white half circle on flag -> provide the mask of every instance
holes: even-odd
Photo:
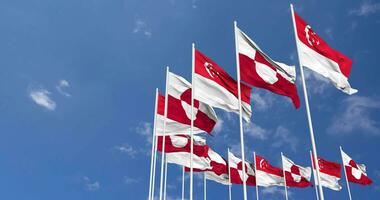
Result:
[[[186,146],[188,142],[188,138],[186,137],[174,136],[170,136],[172,143],[173,146],[178,148],[182,148]]]
[[[259,62],[255,61],[255,65],[257,74],[267,83],[269,84],[273,84],[277,82],[278,80],[277,76],[277,72],[270,67],[266,65]]]
[[[186,102],[185,101],[181,101],[181,104],[184,110],[185,110],[186,116],[189,118],[187,119],[193,120],[196,120],[196,116],[198,112],[198,109],[194,107],[193,110],[194,108],[194,112],[193,119],[192,119],[191,112],[191,105],[190,105]]]
[[[299,182],[301,181],[301,176],[296,174],[291,173],[293,180],[298,183]]]
[[[351,170],[352,168],[351,173],[352,171],[352,176],[356,178],[357,180],[361,180],[360,179],[362,175],[362,171],[361,171],[357,169],[352,167]]]

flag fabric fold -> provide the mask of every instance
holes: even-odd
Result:
[[[238,89],[237,82],[222,68],[216,63],[198,50],[195,48],[195,63],[194,86],[196,89],[194,95],[196,99],[209,105],[215,107],[231,112],[239,113],[238,102]],[[251,88],[245,85],[246,84],[241,84],[242,113],[245,120],[249,121],[252,112],[250,102],[250,98]]]
[[[230,170],[231,183],[234,184],[243,184],[243,172],[242,167],[243,163],[242,160],[241,159],[236,157],[235,155],[230,152],[229,151],[228,159],[229,157],[228,163]],[[246,171],[245,178],[246,184],[250,186],[254,186],[256,185],[255,172],[252,164],[246,161],[244,163],[245,163]]]
[[[351,88],[348,79],[351,70],[352,60],[346,56],[334,49],[329,46],[318,34],[316,34],[309,24],[305,21],[294,11],[294,17],[296,33],[297,37],[296,37],[299,56],[302,65],[318,73],[328,79],[338,89],[350,95],[356,93],[358,90]]]
[[[294,163],[294,162],[285,156],[282,156],[282,161],[286,184],[287,187],[297,187],[301,188],[308,187],[312,185],[310,181],[311,177],[311,168],[309,167],[303,167]]]
[[[341,167],[339,163],[337,163],[323,159],[319,157],[318,158],[319,170],[321,185],[328,188],[336,191],[340,191],[343,187],[339,184],[339,180],[341,179]],[[313,167],[315,171],[315,167],[313,163]]]
[[[258,155],[256,155],[255,165],[256,167],[256,177],[257,185],[266,187],[273,186],[284,186],[283,170],[279,168],[272,166],[267,160],[262,157]]]
[[[254,41],[249,38],[244,32],[237,28],[236,34],[236,38],[238,45],[238,49],[237,50],[239,55],[240,71],[241,80],[253,86],[266,89],[274,93],[285,96],[289,97],[292,101],[295,107],[299,109],[300,102],[295,82],[296,76],[295,66],[289,66],[285,64],[278,62],[274,61],[268,56],[256,45]]]
[[[368,185],[372,184],[372,181],[368,176],[366,172],[366,166],[363,164],[359,164],[357,163],[342,150],[341,149],[341,153],[344,167],[345,167],[346,175],[349,182],[355,183],[363,185]]]

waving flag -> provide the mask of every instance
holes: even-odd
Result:
[[[196,99],[209,105],[215,107],[223,109],[229,112],[239,113],[238,100],[238,95],[237,82],[215,62],[197,50],[195,50],[195,63],[194,86],[196,89],[194,95]],[[251,112],[250,98],[251,88],[241,83],[241,90],[243,118],[247,121],[250,119],[252,111]]]
[[[296,73],[295,68],[282,63],[276,62],[269,57],[243,32],[240,29],[236,28],[236,39],[238,44],[238,48],[240,67],[240,72],[241,80],[253,86],[263,88],[277,94],[289,97],[292,101],[295,107],[299,109],[300,102],[295,83]]]
[[[256,177],[257,185],[266,187],[271,186],[284,186],[283,170],[274,166],[270,165],[269,161],[260,156],[256,155],[255,165],[256,167]]]
[[[296,30],[297,39],[297,46],[301,63],[303,65],[329,79],[333,83],[335,87],[350,95],[356,93],[358,90],[351,88],[348,79],[351,69],[352,62],[350,58],[347,57],[341,53],[332,48],[317,34],[314,31],[309,24],[305,21],[294,11],[294,18]]]
[[[297,165],[291,160],[288,158],[284,156],[282,156],[282,161],[283,167],[285,174],[286,186],[291,187],[298,187],[302,188],[307,187],[312,185],[310,181],[311,177],[311,168],[309,167],[304,167]]]
[[[372,180],[367,176],[366,171],[366,166],[363,164],[358,164],[353,160],[342,150],[341,149],[341,153],[344,167],[345,167],[346,175],[349,182],[351,182],[363,185],[368,185],[372,184]]]
[[[230,171],[231,183],[234,184],[243,184],[243,176],[242,165],[243,163],[241,159],[234,156],[230,151],[228,157],[229,158],[228,163],[229,163]],[[251,186],[255,186],[256,185],[255,174],[252,164],[249,163],[245,161],[246,171],[245,180],[246,178],[246,184]]]
[[[318,158],[319,169],[320,173],[321,185],[328,188],[336,191],[340,191],[343,187],[339,184],[339,180],[341,179],[341,166],[337,163],[323,159],[319,157]],[[315,167],[313,164],[314,169],[315,171]]]
[[[166,135],[181,134],[190,134],[191,116],[191,84],[181,77],[170,72],[169,71],[168,102],[168,110],[166,124]],[[211,132],[217,121],[217,117],[213,108],[206,104],[194,99],[194,134],[204,132],[212,133]],[[160,95],[159,98],[157,118],[157,134],[163,134],[164,106],[165,98]]]

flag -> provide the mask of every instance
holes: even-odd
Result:
[[[363,185],[368,185],[372,184],[372,180],[367,176],[366,171],[366,166],[363,164],[358,164],[353,160],[342,150],[341,149],[341,153],[344,167],[345,167],[346,175],[349,182],[351,182]]]
[[[191,84],[181,77],[170,72],[169,71],[168,100],[168,105],[166,125],[166,135],[179,134],[190,134],[191,116]],[[195,99],[194,100],[194,124],[193,133],[195,134],[203,132],[211,133],[217,121],[217,118],[215,112],[212,107]],[[165,98],[160,95],[159,97],[157,119],[157,134],[163,134],[164,107]]]
[[[339,52],[332,48],[317,34],[314,31],[309,24],[305,21],[294,11],[294,18],[295,24],[297,45],[299,56],[300,61],[303,66],[307,67],[312,70],[329,79],[336,88],[350,95],[356,93],[358,90],[351,88],[348,79],[351,69],[352,62],[351,59]]]
[[[170,135],[165,137],[165,151],[167,162],[170,163],[177,164],[183,166],[190,167],[191,143],[190,136],[186,135]],[[209,148],[206,144],[204,139],[200,137],[194,136],[193,161],[193,168],[206,169],[210,168],[210,162],[208,158],[208,152]],[[164,136],[158,136],[158,140],[157,147],[158,151],[162,152],[162,140]]]
[[[206,169],[192,168],[196,172],[204,172],[206,176],[206,179],[215,181],[216,182],[226,185],[230,184],[229,183],[228,171],[228,167],[226,161],[217,153],[210,148],[208,150],[208,157],[210,161],[210,167]],[[185,171],[189,172],[191,170],[187,167],[186,166]]]
[[[238,89],[237,82],[222,68],[216,63],[198,50],[195,49],[195,69],[194,80],[193,84],[196,89],[194,95],[196,99],[209,105],[215,107],[231,112],[239,113],[238,100]],[[245,85],[246,84],[241,84],[242,115],[245,120],[249,121],[252,112],[250,102],[250,98],[251,88]]]
[[[319,169],[320,173],[319,172],[320,177],[321,185],[328,188],[336,191],[340,191],[343,187],[339,184],[339,180],[341,179],[341,166],[337,163],[330,161],[328,161],[319,157],[318,158]],[[313,163],[313,165],[315,171],[315,167]]]
[[[243,184],[243,176],[242,165],[243,163],[241,159],[234,156],[230,151],[228,157],[229,158],[228,163],[230,170],[231,183],[234,184]],[[246,171],[245,178],[246,184],[250,186],[254,186],[256,185],[255,174],[252,164],[245,161],[245,167]]]
[[[309,167],[304,167],[297,165],[291,160],[288,158],[284,156],[282,156],[282,162],[284,173],[285,174],[286,186],[291,187],[298,187],[302,188],[307,187],[312,185],[310,181],[311,177],[311,168]]]
[[[296,76],[296,72],[294,66],[289,66],[285,64],[273,61],[270,57],[265,54],[244,32],[237,28],[236,37],[238,49],[237,50],[239,55],[240,71],[241,80],[253,86],[263,88],[277,94],[289,97],[292,101],[295,107],[299,109],[300,102],[295,82]]]
[[[272,166],[267,160],[260,156],[256,155],[255,165],[256,167],[256,177],[257,185],[266,187],[271,186],[284,186],[283,170],[279,168]]]

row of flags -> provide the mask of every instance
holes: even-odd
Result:
[[[314,185],[311,181],[312,172],[311,167],[306,167],[296,164],[290,159],[282,154],[282,168],[271,165],[267,159],[260,155],[254,154],[254,162],[245,161],[244,163],[247,169],[245,179],[243,179],[242,170],[243,161],[228,150],[228,159],[225,159],[220,155],[210,148],[202,137],[194,137],[194,146],[193,167],[195,172],[204,172],[207,179],[226,185],[233,184],[243,184],[244,180],[248,186],[261,186],[265,187],[276,186],[282,186],[304,188]],[[190,140],[189,136],[183,135],[166,136],[166,144],[165,151],[167,158],[167,162],[184,166],[189,172],[190,144]],[[321,174],[321,182],[322,186],[339,192],[343,187],[339,184],[342,169],[341,164],[318,157],[319,170]],[[357,163],[341,149],[341,154],[345,175],[348,181],[354,183],[364,185],[369,185],[373,182],[367,175],[365,165]],[[161,135],[158,139],[158,151],[162,152],[162,147],[160,143],[163,137]],[[316,170],[314,166],[312,170]]]
[[[288,158],[282,155],[283,168],[274,167],[263,157],[259,155],[254,155],[254,164],[245,161],[244,146],[243,119],[249,123],[252,115],[251,99],[250,98],[252,87],[263,88],[276,94],[288,97],[296,108],[300,108],[300,101],[296,84],[296,72],[295,67],[274,60],[270,57],[246,34],[235,24],[235,35],[237,74],[237,81],[233,78],[219,65],[193,45],[192,54],[192,76],[191,83],[184,78],[167,70],[165,96],[156,91],[156,106],[154,128],[149,199],[154,199],[156,152],[161,150],[162,154],[161,165],[160,200],[165,199],[166,194],[162,195],[163,188],[164,164],[173,163],[183,166],[190,172],[190,200],[192,200],[192,172],[203,172],[207,178],[226,185],[237,184],[243,184],[244,192],[244,200],[246,200],[246,185],[255,186],[265,186],[306,187],[311,186],[311,168],[298,165]],[[332,48],[295,12],[291,6],[295,36],[303,84],[305,102],[312,144],[312,150],[311,159],[319,164],[315,166],[315,185],[319,186],[320,200],[324,200],[322,186],[335,190],[340,190],[341,188],[338,182],[341,176],[341,169],[340,164],[321,159],[317,154],[302,67],[306,67],[327,78],[338,89],[350,95],[356,93],[356,89],[351,88],[348,79],[351,69],[352,61],[346,56]],[[211,134],[218,120],[214,107],[230,112],[238,113],[240,118],[241,159],[229,152],[227,161],[207,145],[205,139],[197,135],[205,132]],[[341,150],[347,181],[363,184],[369,184],[373,182],[367,177],[364,165],[357,164]]]

